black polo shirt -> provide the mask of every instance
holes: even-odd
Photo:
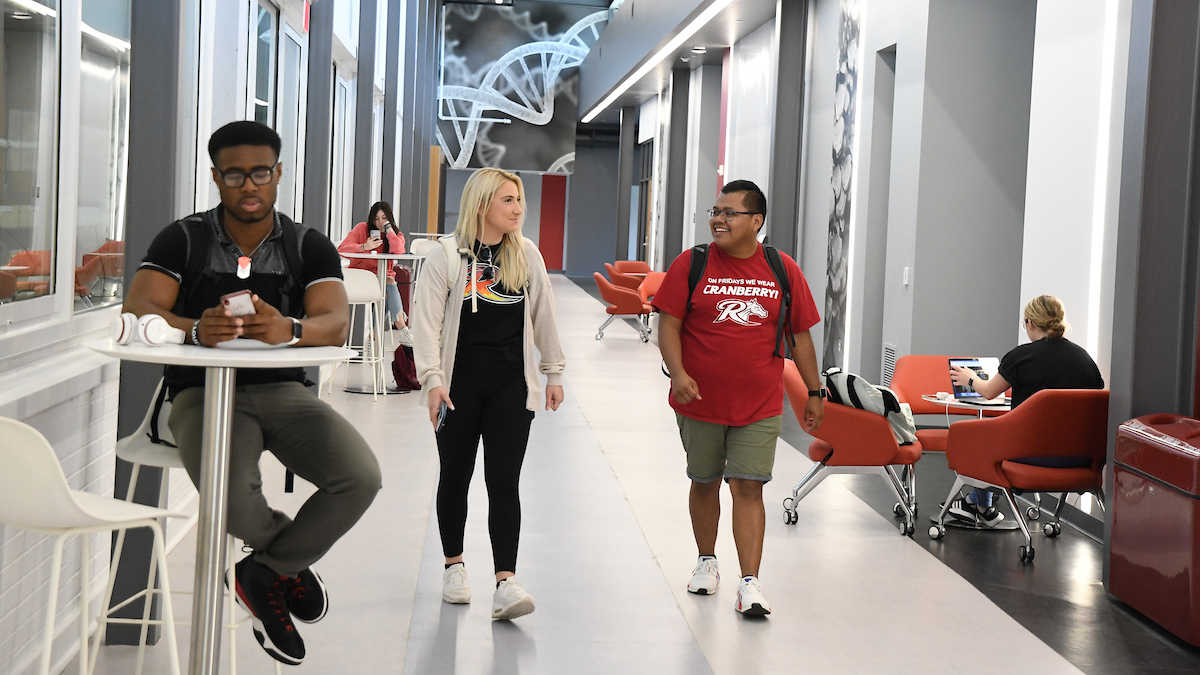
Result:
[[[237,278],[237,260],[243,253],[229,235],[223,223],[223,209],[218,207],[210,211],[196,214],[167,226],[154,239],[139,269],[149,269],[169,276],[181,285],[181,295],[174,313],[187,318],[199,319],[205,310],[218,306],[223,295],[248,289],[287,316],[299,319],[305,316],[303,301],[304,292],[314,284],[343,278],[339,256],[333,243],[321,233],[304,227],[277,213],[272,231],[254,254],[249,279]],[[304,381],[304,370],[300,368],[281,369],[238,369],[236,385],[275,383],[283,381]],[[204,385],[204,368],[168,366],[165,377],[171,396],[189,387]],[[284,227],[294,228],[300,270],[292,270],[284,246]],[[190,255],[204,256],[197,279],[186,279]],[[192,250],[204,244],[207,239],[207,252]]]

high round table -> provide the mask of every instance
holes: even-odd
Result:
[[[167,365],[204,367],[206,371],[202,449],[201,482],[198,487],[200,503],[198,518],[192,627],[188,675],[217,675],[220,663],[221,607],[223,601],[222,584],[226,554],[229,458],[236,368],[289,368],[339,362],[355,354],[351,350],[334,346],[257,349],[218,349],[189,345],[168,345],[153,347],[140,344],[118,345],[106,338],[83,342],[85,347],[118,359]]]
[[[921,398],[926,401],[949,408],[964,409],[978,412],[978,416],[982,419],[985,411],[1007,412],[1011,411],[1011,404],[1001,405],[982,405],[962,402],[952,397],[948,399],[940,399],[933,395],[922,395]]]

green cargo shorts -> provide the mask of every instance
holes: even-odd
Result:
[[[696,420],[676,413],[681,439],[687,455],[687,475],[693,480],[704,484],[722,478],[735,478],[767,482],[771,480],[777,440],[782,428],[782,415],[777,415],[743,426],[730,426]]]

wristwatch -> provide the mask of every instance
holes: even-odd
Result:
[[[826,390],[822,388],[817,390],[808,390],[808,397],[815,397],[823,399],[827,398],[827,394]]]
[[[300,320],[292,317],[289,317],[293,323],[293,336],[291,340],[284,344],[289,346],[297,343],[302,338],[303,328]]]

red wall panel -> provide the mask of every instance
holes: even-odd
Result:
[[[539,248],[548,270],[563,270],[563,255],[567,177],[560,175],[544,175],[542,182],[542,193],[539,240]]]

